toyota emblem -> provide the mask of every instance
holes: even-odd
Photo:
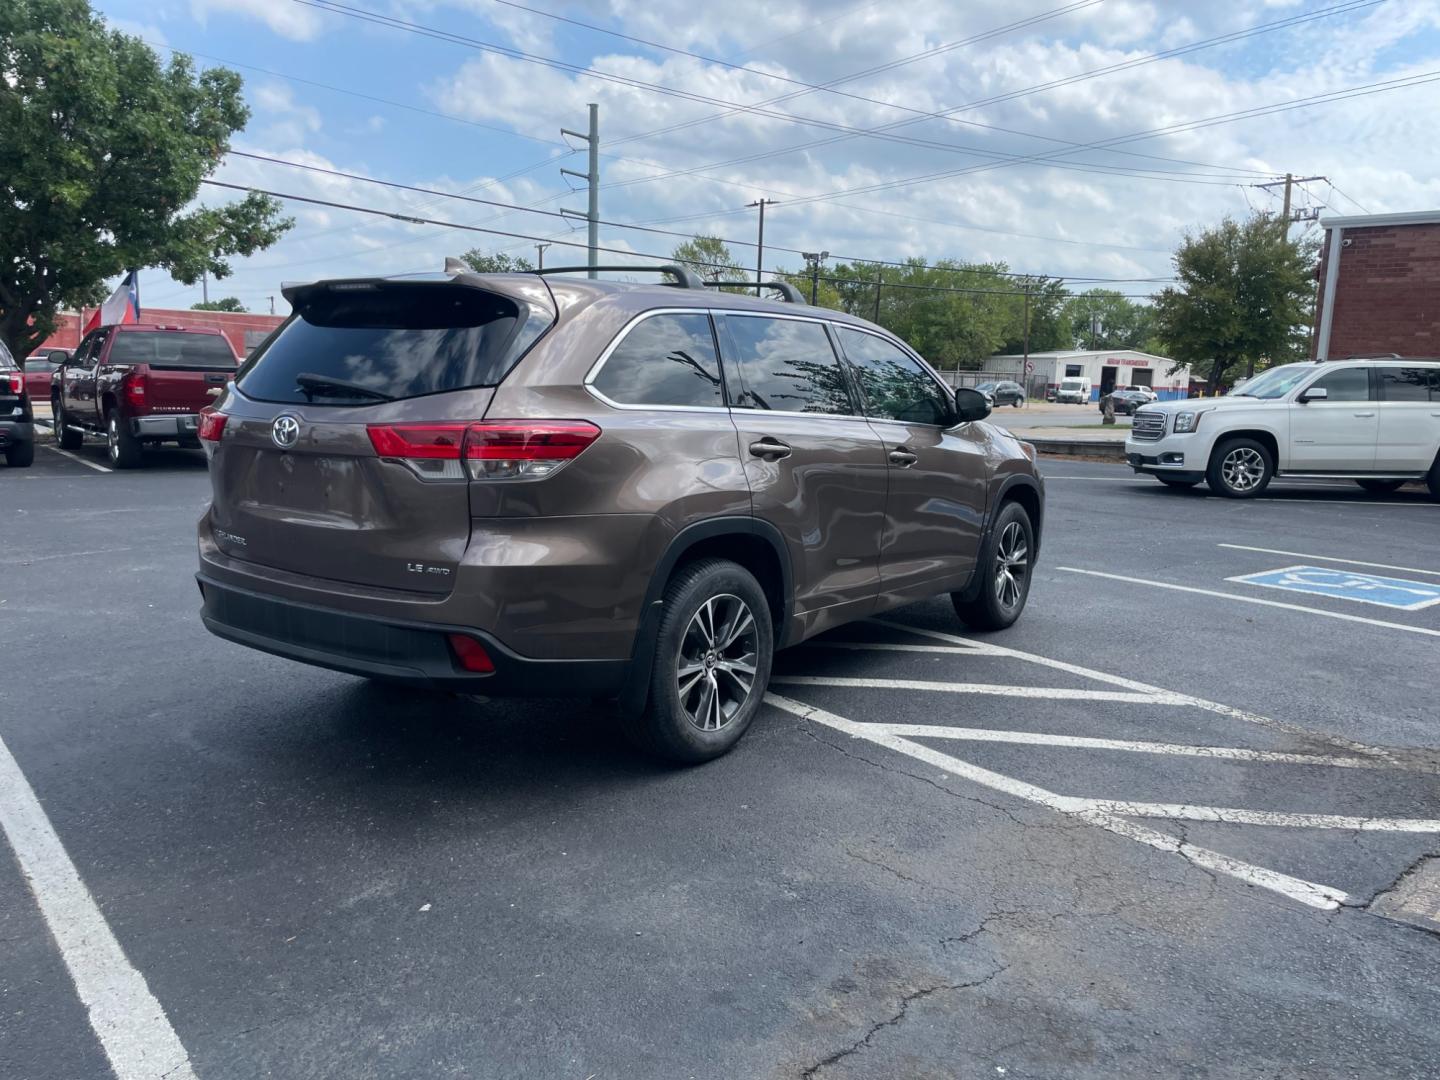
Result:
[[[294,416],[287,414],[282,414],[273,421],[271,433],[273,442],[281,449],[289,449],[295,446],[299,437],[300,428],[299,421]]]

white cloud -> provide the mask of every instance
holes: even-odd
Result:
[[[289,84],[270,82],[262,82],[250,86],[250,96],[258,114],[258,125],[248,129],[250,134],[272,144],[288,148],[303,146],[308,136],[320,130],[322,126],[321,114],[315,107],[298,103]]]
[[[295,41],[308,41],[317,37],[322,25],[322,18],[317,9],[281,0],[191,0],[191,13],[203,26],[207,21],[207,16],[213,12],[231,13],[255,18],[261,21],[277,34]]]

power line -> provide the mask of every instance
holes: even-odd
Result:
[[[1364,213],[1368,214],[1372,212],[1333,183],[1327,179],[1327,182],[1332,190],[1346,199]]]

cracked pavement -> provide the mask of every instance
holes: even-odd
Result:
[[[56,458],[4,487],[13,565],[0,586],[0,730],[116,936],[168,1015],[200,1079],[391,1077],[838,1080],[880,1077],[1057,1080],[1433,1078],[1440,1055],[1440,935],[1371,910],[1440,852],[1435,835],[1146,818],[1142,824],[1198,848],[1346,891],[1349,901],[1328,912],[780,709],[766,708],[735,753],[704,768],[675,771],[634,757],[599,706],[573,701],[480,704],[392,691],[236,648],[204,635],[195,616],[192,532],[206,493],[203,465],[169,454],[150,472],[102,476]],[[1382,765],[1364,770],[921,738],[924,746],[1069,797],[1379,818],[1440,817],[1433,646],[1416,636],[1070,577],[1047,568],[1064,562],[1209,585],[1265,559],[1216,550],[1220,540],[1361,558],[1426,567],[1440,512],[1295,501],[1237,507],[1130,484],[1116,467],[1053,461],[1053,479],[1042,564],[1026,618],[995,643],[1232,706],[1276,723],[1165,705],[936,694],[880,687],[783,686],[785,694],[859,723],[934,724],[1302,753],[1360,746]],[[59,956],[13,859],[0,857],[0,1073],[8,1080],[86,1080],[110,1075]],[[782,655],[787,673],[1084,688],[1084,677],[1007,658],[815,648]],[[948,604],[937,600],[898,613],[910,627],[960,634]],[[924,640],[868,623],[829,635],[844,642]],[[100,562],[65,555],[126,546]]]

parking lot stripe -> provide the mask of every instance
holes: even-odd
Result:
[[[109,473],[114,471],[109,468],[89,461],[70,452],[48,444],[44,444],[47,448],[61,456],[69,459],[85,466],[91,469],[104,473]]]
[[[1440,820],[1376,818],[1344,815],[1292,813],[1180,804],[1166,804],[1080,798],[1083,808],[1126,816],[1235,824],[1330,829],[1335,830],[1422,833],[1440,833]]]
[[[0,823],[76,987],[91,1025],[118,1080],[195,1080],[186,1050],[139,972],[130,963],[76,869],[19,766],[0,739]]]
[[[1429,570],[1410,567],[1334,557],[1276,549],[1226,543],[1219,543],[1218,547],[1226,549],[1246,551],[1338,563],[1375,569],[1381,569],[1436,576],[1440,576],[1440,570]]]
[[[866,650],[946,654],[986,655],[986,647],[978,643],[963,645],[924,645],[893,643],[863,642],[837,642],[812,639],[801,644],[808,648],[830,648],[862,651]]]
[[[1239,602],[1317,615],[1330,618],[1435,637],[1440,637],[1440,630],[1380,620],[1339,612],[1213,590],[1065,566],[1057,566],[1056,570],[1117,581],[1219,598]]]
[[[1320,765],[1345,768],[1385,768],[1384,763],[1373,759],[1315,754],[1303,754],[1230,747],[1162,743],[1016,731],[903,724],[878,724],[888,732],[904,737],[916,737],[1122,751],[1276,764]]]
[[[806,676],[772,676],[771,684],[801,685],[871,689],[892,689],[1057,700],[1082,700],[1152,704],[1185,704],[1184,698],[1163,694],[1069,688],[1051,688],[982,683],[944,682],[920,680],[843,677]]]
[[[1091,806],[1092,800],[1063,796],[1032,784],[983,768],[883,730],[883,726],[853,722],[828,711],[768,692],[764,701],[802,719],[820,723],[846,734],[902,753],[958,777],[1065,814],[1162,851],[1178,854],[1196,865],[1281,894],[1313,907],[1330,911],[1349,899],[1346,892],[1263,868],[1198,846]]]

